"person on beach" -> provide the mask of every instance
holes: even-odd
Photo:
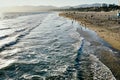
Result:
[[[73,19],[72,21],[72,26],[73,24]]]

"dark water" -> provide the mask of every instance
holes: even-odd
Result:
[[[82,49],[84,46],[84,42],[87,46],[89,43],[85,41],[87,41],[91,42],[91,38],[84,40],[81,31],[85,31],[81,29],[77,30],[79,29],[77,28],[81,26],[76,22],[72,24],[72,21],[58,16],[58,13],[39,13],[27,15],[20,14],[16,16],[18,17],[13,18],[17,14],[12,14],[12,18],[6,18],[8,19],[2,20],[0,22],[0,80],[46,80],[75,80],[82,79],[79,71],[80,61],[80,57],[81,53],[83,53]],[[94,40],[101,40],[96,37],[98,35],[96,35]],[[87,48],[87,51],[92,50]]]

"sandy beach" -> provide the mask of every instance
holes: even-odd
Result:
[[[119,50],[120,50],[120,19],[117,18],[116,13],[117,12],[64,12],[59,15],[62,16],[70,18],[74,20],[75,20],[79,21],[82,26],[88,27],[88,28],[93,30],[102,38],[110,44],[111,44],[111,46]]]

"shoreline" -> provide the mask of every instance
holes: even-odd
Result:
[[[116,49],[118,52],[120,49],[120,31],[119,33],[120,29],[120,25],[119,27],[120,24],[115,23],[116,19],[115,17],[114,21],[112,19],[109,21],[107,20],[112,17],[110,16],[116,16],[112,14],[115,14],[111,12],[110,14],[108,11],[108,13],[109,15],[106,14],[107,12],[102,12],[104,13],[98,12],[89,12],[91,13],[87,12],[63,12],[58,15],[65,17],[78,21],[81,25],[86,27],[96,32],[98,35],[99,36],[104,40],[110,44],[111,46],[112,47]],[[102,17],[104,18],[105,15],[106,19],[101,19],[103,18]],[[96,18],[96,16],[98,16],[99,14],[99,17]],[[113,21],[113,23],[111,23],[112,21]],[[101,17],[100,19],[98,18]],[[109,28],[107,27],[110,26]],[[113,24],[113,27],[112,25]]]
[[[97,33],[99,37],[109,44],[110,44],[110,48],[109,46],[105,46],[111,49],[112,51],[113,49],[113,53],[111,53],[111,51],[100,49],[99,51],[99,49],[95,52],[97,53],[93,53],[98,59],[110,69],[117,80],[119,80],[120,78],[120,70],[119,72],[120,67],[119,60],[120,62],[119,56],[120,58],[120,47],[119,47],[120,45],[120,32],[116,33],[115,31],[119,31],[120,30],[120,26],[116,29],[118,30],[110,30],[108,29],[110,28],[114,26],[118,26],[120,24],[116,24],[118,23],[114,24],[109,22],[109,20],[107,23],[107,19],[105,22],[106,24],[104,24],[100,26],[100,24],[103,24],[101,23],[96,22],[95,24],[96,18],[90,22],[91,18],[88,19],[90,20],[87,20],[88,16],[86,19],[83,17],[86,17],[86,14],[90,14],[91,17],[91,15],[95,15],[97,14],[87,13],[89,12],[85,12],[81,13],[83,12],[78,13],[77,11],[77,13],[73,12],[63,12],[58,15],[62,16],[66,18],[69,18],[73,20],[78,21],[80,25],[89,29],[96,32],[96,35]],[[99,19],[100,22],[104,21],[102,19],[103,17],[101,17],[100,21]],[[108,23],[110,23],[109,25],[111,26],[108,28],[107,26],[106,28],[106,25],[108,26]],[[93,45],[95,45],[97,44],[93,42]],[[114,44],[113,44],[116,40],[117,42]],[[84,14],[82,15],[80,17],[80,14]],[[101,12],[96,13],[98,14]],[[109,14],[111,14],[110,12]],[[83,32],[82,34],[84,34]],[[118,39],[119,41],[117,41]],[[114,21],[113,22],[115,23]],[[116,36],[117,35],[119,36]]]

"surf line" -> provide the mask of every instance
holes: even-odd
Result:
[[[75,60],[76,64],[75,65],[76,67],[80,65],[79,60],[80,62],[80,56],[81,56],[84,45],[84,39],[83,39],[79,49],[78,48],[77,56]]]
[[[74,66],[77,72],[77,78],[81,80],[83,80],[82,75],[82,73],[80,73],[80,59],[81,55],[83,52],[84,43],[84,39],[82,39],[82,42],[79,49],[78,50],[77,55],[75,61],[75,65]]]

